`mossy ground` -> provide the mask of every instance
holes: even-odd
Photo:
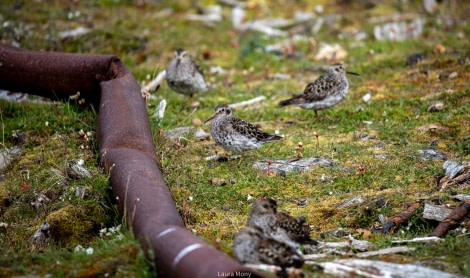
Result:
[[[441,160],[421,160],[417,151],[431,146],[442,151],[451,159],[459,162],[470,159],[470,62],[470,26],[466,18],[470,5],[463,1],[443,2],[436,15],[426,15],[417,1],[374,1],[375,7],[366,10],[365,2],[297,1],[248,1],[247,19],[281,16],[291,18],[296,10],[313,11],[316,4],[324,4],[324,14],[339,14],[339,18],[322,27],[317,35],[308,35],[311,40],[297,43],[295,48],[302,58],[291,58],[262,51],[264,46],[281,40],[250,32],[239,38],[231,25],[229,8],[223,7],[224,21],[213,23],[189,22],[184,14],[197,12],[188,1],[165,1],[137,6],[135,1],[25,2],[3,1],[0,5],[3,24],[0,34],[3,43],[18,43],[23,49],[118,55],[138,80],[144,82],[165,68],[176,48],[185,48],[205,71],[213,89],[194,98],[201,104],[195,110],[189,107],[179,110],[189,99],[174,93],[164,84],[147,103],[161,169],[187,228],[230,254],[233,236],[244,227],[252,201],[246,197],[273,197],[280,203],[280,209],[297,216],[303,214],[314,227],[311,237],[318,238],[320,233],[339,227],[351,230],[372,228],[380,213],[389,219],[419,199],[436,200],[455,205],[450,193],[469,193],[466,188],[448,188],[440,192],[435,180],[444,174]],[[121,219],[115,210],[106,175],[97,164],[97,147],[92,135],[87,143],[78,134],[78,130],[94,131],[97,114],[91,109],[80,110],[73,104],[13,104],[2,101],[0,105],[4,148],[14,145],[12,134],[16,129],[25,132],[30,140],[22,147],[23,153],[4,170],[4,179],[0,187],[0,222],[9,223],[8,231],[0,231],[0,276],[52,273],[57,276],[102,276],[106,271],[115,276],[153,276],[154,272],[144,265],[142,253],[128,232],[121,241],[100,238],[99,229],[120,225]],[[235,110],[237,116],[261,125],[264,131],[279,130],[285,139],[247,154],[243,161],[207,162],[204,158],[222,150],[210,141],[199,141],[189,135],[177,143],[163,139],[161,130],[193,125],[193,120],[209,118],[217,104],[240,102],[260,95],[266,96],[267,100],[257,105]],[[359,77],[349,76],[350,92],[344,102],[329,110],[320,112],[321,121],[317,121],[313,112],[294,108],[278,109],[277,102],[299,92],[320,73],[309,70],[312,65],[328,65],[331,61],[314,61],[319,42],[338,43],[349,52],[343,60],[351,71],[360,73]],[[428,266],[466,276],[470,276],[470,260],[465,256],[470,250],[469,237],[453,234],[442,243],[430,246],[418,245],[414,254],[388,256],[380,259],[399,263],[420,261]],[[402,41],[377,41],[372,38],[373,19],[390,16],[397,13],[425,18],[426,22],[422,36]],[[342,167],[317,167],[308,172],[271,175],[252,168],[252,163],[259,158],[299,158],[317,156],[336,160]],[[71,236],[53,240],[51,246],[41,253],[31,253],[29,238],[44,220],[55,215],[64,222],[70,210],[74,211],[76,226],[71,223]],[[424,220],[417,215],[394,235],[406,239],[429,234],[437,223]],[[94,178],[77,181],[64,177],[67,161],[82,158]],[[60,39],[58,33],[79,26],[90,28],[91,32],[76,38]],[[53,200],[46,208],[36,211],[29,205],[40,192]],[[169,102],[163,120],[153,118],[154,110],[162,98]],[[406,57],[414,53],[424,53],[429,57],[416,65],[405,66]],[[342,208],[331,206],[359,195],[365,199],[364,203]],[[447,128],[441,132],[423,131],[418,127],[436,122]],[[374,236],[368,239],[383,247],[390,246],[390,236]],[[77,244],[94,247],[94,255],[72,251]],[[370,35],[367,39],[359,41],[348,35],[362,29]],[[210,66],[220,66],[229,71],[227,75],[208,74]],[[266,78],[266,71],[291,75],[287,80]],[[74,197],[75,186],[87,186],[85,199]],[[434,113],[426,112],[429,106],[439,101],[444,103],[444,109]],[[439,78],[442,72],[458,73],[455,79]],[[226,186],[210,184],[213,178],[226,179]],[[446,48],[445,53],[433,52],[438,43]],[[361,96],[371,93],[371,104],[364,103]],[[318,271],[307,269],[306,275],[320,275]],[[199,5],[213,4],[217,1],[200,1]],[[305,207],[298,206],[299,200],[308,200]],[[299,141],[303,143],[302,150],[295,151]],[[381,195],[385,202],[373,202]]]

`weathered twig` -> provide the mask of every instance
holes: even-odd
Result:
[[[391,243],[398,244],[415,243],[423,242],[424,243],[439,241],[440,241],[444,240],[440,238],[435,236],[432,236],[428,237],[419,237],[409,240],[395,240]]]
[[[160,72],[155,79],[154,79],[149,83],[141,89],[141,92],[149,92],[157,90],[165,77],[166,77],[166,70],[164,70]]]
[[[370,251],[361,253],[357,253],[356,256],[362,258],[373,256],[382,255],[386,255],[400,253],[410,252],[415,250],[417,248],[412,248],[405,246],[397,246],[399,247],[394,247],[382,249],[375,251]]]
[[[413,264],[397,264],[379,261],[355,259],[342,259],[331,262],[318,263],[316,264],[323,268],[325,273],[336,275],[343,277],[353,277],[358,276],[379,278],[382,277],[428,277],[453,278],[458,276],[452,274]]]
[[[240,102],[238,103],[230,104],[229,106],[232,108],[237,108],[252,105],[256,103],[261,102],[267,99],[266,98],[265,96],[260,96],[249,100]]]
[[[285,271],[287,276],[285,277],[299,277],[302,275],[302,271],[303,270],[292,267],[284,269],[284,270],[280,267],[275,265],[261,264],[245,264],[246,267],[256,270],[259,270],[272,273],[277,274],[282,271]]]

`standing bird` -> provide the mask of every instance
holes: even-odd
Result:
[[[248,263],[257,264],[261,263],[279,266],[283,268],[294,266],[294,267],[299,268],[303,265],[304,261],[303,256],[296,251],[293,247],[283,242],[278,241],[272,238],[265,237],[262,230],[258,227],[247,227],[234,237],[234,254],[237,260],[242,263]]]
[[[310,229],[309,225],[305,223],[305,218],[301,217],[295,218],[283,212],[277,212],[277,204],[275,200],[270,198],[257,200],[253,203],[248,220],[248,226],[254,227],[255,226],[261,228],[266,236],[288,244],[298,249],[302,243],[306,243],[316,245],[319,243],[318,242],[310,238]]]
[[[207,87],[204,79],[204,75],[202,70],[190,57],[185,50],[181,49],[177,49],[174,53],[174,57],[166,69],[166,79],[167,83],[171,89],[178,93],[191,96],[192,97],[196,93],[206,91]]]
[[[357,73],[346,71],[345,67],[341,64],[334,64],[328,67],[327,71],[313,82],[309,83],[304,90],[303,94],[293,96],[292,98],[279,102],[279,106],[283,107],[288,106],[298,106],[305,109],[313,109],[318,120],[318,115],[317,110],[327,109],[341,102],[346,96],[348,92],[348,81],[345,74],[359,75]]]
[[[204,121],[204,124],[211,120],[212,120],[210,127],[211,134],[216,143],[223,147],[225,149],[233,153],[242,153],[246,151],[260,148],[264,144],[269,142],[281,140],[282,137],[275,135],[271,135],[260,130],[255,126],[244,120],[236,117],[232,113],[232,108],[225,104],[221,104],[215,108],[215,112],[213,116]]]

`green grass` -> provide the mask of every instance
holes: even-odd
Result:
[[[18,43],[23,49],[118,55],[140,83],[147,81],[166,67],[176,48],[184,47],[202,67],[213,89],[192,99],[199,102],[197,109],[181,107],[189,102],[187,97],[173,93],[164,82],[147,106],[160,167],[187,228],[211,243],[219,242],[222,251],[231,254],[233,236],[246,225],[247,216],[254,198],[271,197],[278,200],[280,209],[296,216],[303,215],[315,228],[311,234],[314,238],[331,229],[342,227],[361,237],[357,229],[371,230],[380,214],[390,219],[419,199],[435,200],[456,205],[450,193],[466,193],[469,189],[454,187],[439,191],[435,179],[443,175],[442,161],[422,161],[417,152],[432,144],[456,162],[470,160],[470,135],[469,44],[470,26],[459,22],[469,13],[470,5],[460,2],[454,11],[450,5],[441,4],[439,17],[455,19],[451,25],[423,13],[419,2],[378,2],[374,8],[366,10],[363,3],[341,4],[324,1],[325,15],[338,14],[342,17],[323,26],[319,33],[295,45],[300,58],[288,58],[265,52],[265,46],[281,41],[250,31],[239,37],[231,26],[229,8],[223,7],[224,21],[212,25],[184,20],[185,14],[195,12],[189,1],[169,1],[144,3],[144,7],[136,7],[135,1],[81,1],[77,3],[23,1],[20,8],[14,8],[16,1],[3,1],[0,8],[4,24],[0,32],[1,42]],[[99,230],[121,224],[108,183],[108,176],[97,164],[97,143],[94,135],[97,113],[91,109],[79,109],[74,103],[48,104],[13,104],[1,100],[2,146],[10,149],[15,143],[11,135],[17,130],[26,133],[29,139],[21,148],[22,152],[3,171],[4,177],[0,184],[0,221],[9,224],[8,231],[0,231],[0,276],[7,276],[49,273],[59,277],[103,276],[107,270],[111,276],[155,277],[155,271],[145,261],[139,246],[132,238],[131,232],[125,232],[122,241],[100,237]],[[284,133],[285,139],[248,153],[243,161],[207,162],[204,157],[225,152],[211,141],[198,141],[191,134],[180,140],[181,147],[162,136],[164,130],[192,125],[195,119],[205,120],[213,114],[215,105],[242,101],[262,95],[268,99],[259,105],[234,110],[235,115],[260,125],[264,131]],[[314,43],[338,43],[349,52],[342,62],[361,76],[349,76],[350,90],[346,99],[334,108],[320,112],[321,121],[317,121],[314,112],[295,108],[278,108],[278,102],[302,91],[306,84],[322,74],[309,69],[313,65],[325,65],[334,61],[314,61],[319,46]],[[445,242],[431,245],[414,245],[418,252],[379,259],[400,263],[420,262],[434,268],[469,277],[470,264],[464,255],[470,250],[468,236],[448,235]],[[422,37],[398,42],[376,41],[371,37],[359,42],[349,36],[339,37],[339,33],[363,30],[372,35],[374,25],[371,18],[404,12],[427,19]],[[314,167],[311,171],[278,176],[255,170],[251,165],[257,159],[307,157],[322,157],[338,161],[338,168]],[[54,238],[49,247],[41,252],[31,252],[30,237],[45,219],[65,215],[71,211],[92,217],[77,217],[70,235],[64,238]],[[268,10],[256,1],[247,12],[247,19],[265,17],[292,17],[295,10],[313,11],[316,4],[302,0],[288,6],[282,0],[266,2]],[[419,212],[393,236],[406,239],[429,234],[437,223],[424,220]],[[69,179],[64,173],[70,159],[82,159],[94,177],[82,180]],[[91,28],[91,33],[75,38],[60,39],[58,33],[80,26]],[[47,207],[37,211],[30,204],[40,192],[53,200]],[[414,53],[425,53],[429,58],[413,66],[405,66],[406,57]],[[364,238],[382,247],[391,247],[392,236],[373,236]],[[152,116],[161,98],[168,101],[164,119],[157,119]],[[344,208],[331,207],[359,195],[365,199],[364,203]],[[443,132],[425,132],[419,128],[431,123],[438,123],[449,130]],[[290,74],[287,80],[265,79],[266,71]],[[229,71],[227,75],[209,75],[210,66],[220,66]],[[92,255],[73,252],[77,244],[95,249]],[[443,111],[428,113],[427,107],[439,101],[444,103]],[[307,266],[303,269],[307,276],[317,277],[322,275],[320,270]],[[87,187],[85,199],[75,197],[75,186]],[[443,71],[458,74],[454,80],[438,79]],[[447,48],[445,53],[433,53],[437,43]],[[213,178],[226,180],[225,186],[210,184]],[[92,132],[87,141],[78,134],[80,130]],[[363,103],[362,96],[371,93],[371,104]],[[300,199],[308,200],[305,208],[297,207]],[[301,152],[295,151],[298,142],[304,143]],[[202,1],[201,5],[214,4],[218,1]],[[161,13],[166,8],[174,9],[172,13]],[[211,57],[204,60],[204,52]],[[208,132],[209,126],[200,126]],[[379,195],[384,200],[376,202]]]

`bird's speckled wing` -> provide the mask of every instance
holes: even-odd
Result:
[[[297,219],[287,214],[282,212],[278,212],[276,216],[276,222],[277,226],[282,228],[286,231],[290,238],[299,243],[312,241],[309,236],[310,232],[310,227],[305,223],[305,220]]]
[[[203,76],[204,76],[204,74],[202,68],[195,62],[191,59],[191,61],[190,59],[193,69],[192,75],[195,76],[196,72],[197,72]]]
[[[302,95],[301,96],[308,102],[310,102],[322,100],[333,93],[332,90],[334,90],[338,87],[339,81],[327,75],[322,75],[313,82],[309,83],[306,87]]]
[[[291,266],[300,267],[303,265],[304,261],[297,253],[292,247],[285,243],[277,241],[271,238],[265,238],[260,241],[258,246],[258,250],[260,261],[268,264],[277,265],[283,267],[289,267]]]
[[[280,137],[275,135],[271,135],[260,130],[257,127],[250,123],[242,119],[234,117],[230,117],[229,119],[229,123],[234,130],[239,133],[243,135],[248,137],[255,138],[259,141],[272,141],[279,140],[282,138]]]

